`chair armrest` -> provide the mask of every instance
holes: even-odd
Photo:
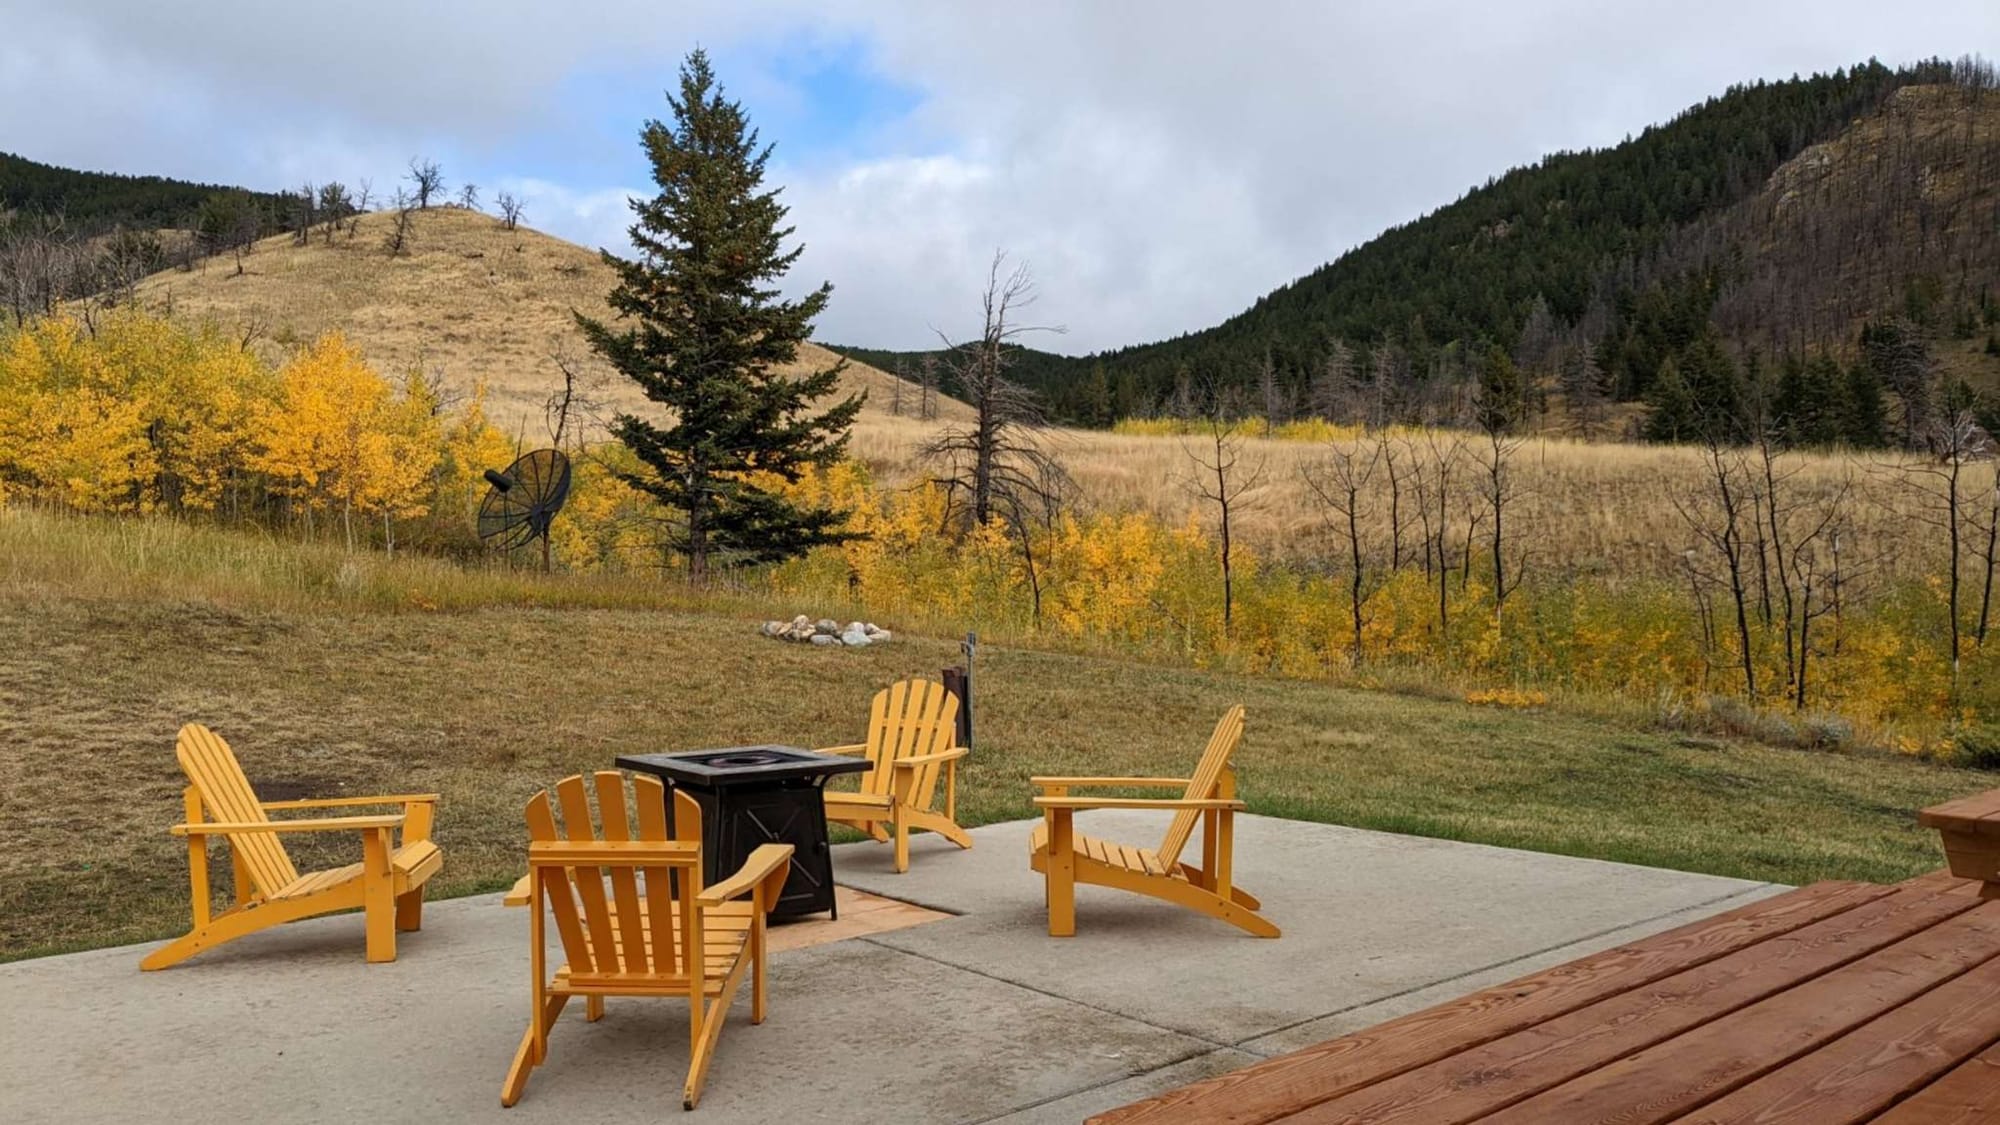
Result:
[[[531,875],[522,875],[506,893],[503,899],[503,906],[513,907],[531,905]]]
[[[775,875],[788,875],[790,861],[794,851],[793,846],[788,844],[764,844],[757,847],[734,874],[712,886],[703,889],[698,896],[698,902],[704,906],[716,906],[747,893]]]
[[[967,748],[955,748],[950,750],[932,754],[911,756],[897,759],[892,762],[893,768],[898,770],[953,760],[964,757],[970,752]]]
[[[261,807],[267,810],[352,807],[397,804],[435,804],[439,802],[439,794],[410,794],[289,800],[260,802]]]
[[[1032,803],[1039,809],[1148,809],[1167,810],[1206,809],[1246,811],[1248,807],[1240,800],[1215,798],[1193,799],[1162,799],[1103,797],[1036,797]]]
[[[1065,788],[1118,787],[1157,788],[1186,787],[1192,780],[1188,778],[1164,777],[1071,777],[1037,776],[1030,779],[1031,786],[1042,789],[1060,787]]]
[[[320,832],[398,828],[406,820],[403,814],[315,819],[276,820],[257,822],[205,822],[173,825],[170,829],[171,834],[178,836],[201,836],[252,833]]]
[[[867,749],[866,744],[851,744],[818,749],[816,753],[855,757],[864,757]]]

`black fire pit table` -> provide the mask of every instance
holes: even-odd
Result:
[[[757,846],[767,843],[791,844],[794,849],[789,876],[771,914],[783,918],[825,912],[837,915],[822,789],[833,775],[866,771],[871,764],[863,759],[785,746],[761,745],[683,752],[617,756],[618,767],[659,777],[667,787],[666,814],[672,824],[675,789],[685,790],[701,807],[705,885],[734,873]]]

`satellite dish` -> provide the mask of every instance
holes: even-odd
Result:
[[[506,552],[529,544],[539,538],[542,542],[545,569],[549,564],[548,533],[551,522],[567,498],[571,482],[571,469],[567,456],[555,449],[540,449],[521,456],[502,473],[489,469],[483,475],[491,486],[479,509],[476,526],[481,540]]]

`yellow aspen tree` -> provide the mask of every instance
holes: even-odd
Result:
[[[10,477],[47,500],[81,511],[143,511],[152,506],[146,487],[158,468],[147,440],[144,416],[137,405],[118,393],[101,351],[93,347],[77,322],[67,317],[49,317],[15,333],[0,352],[0,477]]]
[[[266,474],[274,491],[291,499],[306,517],[308,535],[314,532],[313,514],[338,511],[347,543],[353,544],[353,518],[366,493],[370,462],[388,455],[381,448],[386,442],[373,426],[392,394],[387,383],[364,363],[359,351],[337,333],[328,333],[294,355],[279,372],[280,392],[276,402],[259,412],[260,446],[251,459],[252,467]]]

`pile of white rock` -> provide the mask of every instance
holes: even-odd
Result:
[[[874,643],[888,642],[893,638],[891,632],[872,623],[853,621],[844,626],[830,619],[813,620],[804,615],[798,615],[789,622],[773,620],[764,623],[759,630],[764,636],[796,643],[807,643],[824,646],[841,645],[849,647],[861,647]]]

